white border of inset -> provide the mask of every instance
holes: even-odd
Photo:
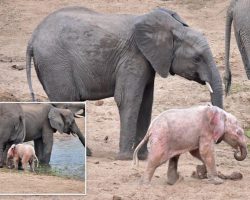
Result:
[[[42,103],[47,104],[60,103],[65,104],[84,103],[85,105],[85,120],[84,118],[85,126],[85,131],[84,135],[85,139],[85,161],[84,166],[85,164],[85,171],[84,190],[83,192],[85,193],[0,193],[0,197],[3,196],[86,196],[87,194],[87,156],[86,152],[87,142],[87,105],[87,101],[65,102],[53,102],[47,101],[45,102],[0,102],[0,104],[8,103],[9,104],[17,104],[15,103],[22,104],[44,104]]]

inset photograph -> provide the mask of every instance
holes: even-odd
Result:
[[[37,194],[41,195],[56,194],[77,194],[82,195],[86,193],[85,178],[86,155],[85,146],[85,103],[0,103],[0,173],[1,181],[0,194],[4,194],[8,195],[13,194]]]

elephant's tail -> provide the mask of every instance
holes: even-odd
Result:
[[[230,5],[230,7],[228,9],[226,19],[225,36],[225,73],[224,77],[225,91],[226,96],[227,96],[230,90],[231,84],[231,72],[229,59],[230,55],[230,46],[231,32],[231,28],[233,19],[232,6],[234,5]]]
[[[31,60],[33,56],[33,49],[31,44],[29,43],[27,47],[26,54],[26,69],[27,79],[29,87],[30,93],[32,97],[32,101],[35,101],[35,97],[34,92],[32,87],[31,74]]]
[[[138,167],[139,165],[138,152],[140,149],[149,138],[151,134],[151,133],[150,129],[149,129],[142,141],[139,143],[134,152],[133,157],[133,166],[134,166]]]

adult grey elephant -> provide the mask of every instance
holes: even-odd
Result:
[[[25,120],[23,111],[20,105],[19,104],[7,103],[1,103],[0,106],[0,168],[2,168],[7,154],[7,152],[11,145],[14,144],[22,143],[24,140],[26,134],[25,127]]]
[[[49,104],[21,104],[22,108],[25,114],[26,132],[26,136],[24,142],[34,140],[34,145],[36,153],[40,163],[49,164],[52,150],[53,142],[53,134],[57,131],[61,133],[71,134],[75,135],[76,134],[83,145],[85,146],[85,139],[83,135],[79,129],[76,123],[72,112],[68,109],[64,109],[56,108]]]
[[[239,50],[241,54],[242,59],[248,79],[250,79],[250,45],[249,41],[250,35],[250,21],[248,17],[249,16],[250,4],[250,0],[232,0],[229,7],[227,11],[226,23],[225,40],[225,65],[226,67],[224,79],[225,79],[225,91],[227,95],[229,91],[231,86],[231,72],[229,59],[230,51],[231,28],[233,21],[235,36]]]
[[[68,7],[55,12],[44,19],[34,32],[27,48],[27,77],[33,100],[34,95],[31,83],[31,62],[32,56],[38,77],[51,101],[74,101],[95,100],[110,97],[114,97],[119,110],[121,127],[118,159],[131,159],[134,149],[144,136],[150,123],[153,98],[155,71],[162,77],[167,77],[169,73],[173,75],[177,74],[189,80],[193,80],[203,85],[207,84],[210,88],[211,94],[211,100],[213,104],[223,108],[221,79],[208,44],[203,35],[190,28],[175,12],[164,9],[157,9],[147,14],[139,16],[131,15],[101,14],[83,7]],[[145,158],[147,154],[146,144],[139,153],[139,158]]]

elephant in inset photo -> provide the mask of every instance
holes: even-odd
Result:
[[[149,152],[146,170],[142,178],[142,183],[149,183],[157,167],[169,160],[168,172],[167,173],[168,183],[173,185],[180,177],[177,171],[178,162],[180,155],[186,152],[190,152],[192,156],[197,158],[202,161],[207,171],[207,175],[209,182],[216,184],[220,184],[224,181],[219,178],[216,169],[214,150],[214,143],[218,143],[224,141],[236,150],[234,156],[236,160],[241,161],[245,159],[247,155],[247,146],[244,131],[241,127],[235,116],[215,106],[207,105],[209,106],[200,106],[183,109],[171,109],[162,113],[153,120],[145,137],[137,147],[134,153],[134,164],[138,164],[138,160],[137,155],[138,151],[147,140],[150,148]]]
[[[34,172],[35,166],[35,161],[37,162],[36,167],[40,166],[39,165],[39,161],[35,153],[34,147],[28,144],[13,144],[9,149],[7,155],[7,163],[9,163],[11,158],[13,161],[15,169],[18,169],[19,162],[21,161],[24,171],[26,171],[29,163],[30,169],[33,173]]]
[[[73,135],[77,135],[81,143],[85,146],[85,139],[83,134],[78,127],[75,121],[74,115],[70,110],[66,109],[57,108],[49,104],[45,104],[43,103],[39,104],[35,104],[29,103],[31,104],[21,104],[23,110],[25,115],[26,129],[26,136],[24,142],[30,141],[34,140],[34,145],[36,154],[41,164],[49,164],[51,156],[52,149],[53,143],[53,134],[57,131],[61,133],[71,134]]]
[[[54,12],[44,19],[34,31],[27,47],[26,62],[27,78],[33,100],[35,100],[31,82],[31,60],[33,59],[38,78],[51,101],[75,101],[96,100],[114,96],[120,115],[120,132],[119,153],[116,159],[132,159],[134,148],[144,137],[150,123],[152,110],[155,74],[165,77],[175,74],[203,85],[207,85],[210,91],[212,104],[223,107],[222,81],[208,43],[203,34],[189,27],[177,13],[170,10],[160,8],[143,15],[113,14],[102,14],[83,7],[67,7]],[[139,153],[139,157],[144,160],[147,155],[146,144]]]
[[[24,112],[23,112],[22,108],[19,104],[9,103],[1,103],[0,106],[0,168],[2,168],[6,160],[8,150],[12,144],[16,144],[21,143],[23,142],[26,135],[25,122]]]
[[[226,66],[224,78],[225,80],[225,90],[226,94],[228,94],[230,90],[232,77],[231,73],[230,60],[229,62],[230,54],[230,49],[231,29],[232,24],[233,22],[234,32],[238,48],[240,52],[246,73],[248,79],[250,79],[250,44],[249,40],[250,36],[250,21],[249,17],[250,5],[250,1],[248,0],[232,0],[229,7],[227,11],[226,23],[225,36],[225,68]]]

